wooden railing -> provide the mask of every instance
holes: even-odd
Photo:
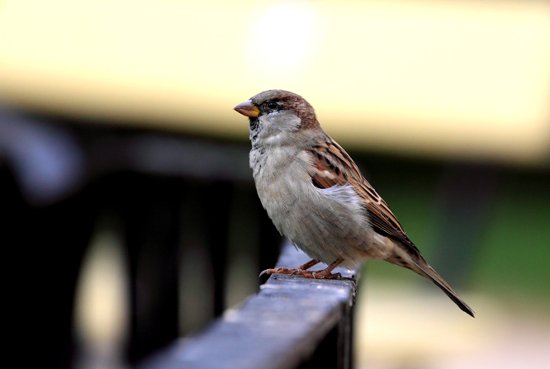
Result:
[[[139,369],[171,369],[175,368],[198,369],[253,369],[328,368],[349,369],[353,368],[353,322],[356,288],[356,274],[352,271],[341,268],[337,270],[346,279],[336,280],[315,280],[286,275],[273,275],[260,288],[258,293],[250,297],[239,306],[225,312],[223,316],[198,335],[183,339],[145,362]],[[277,266],[293,267],[301,264],[308,260],[304,254],[287,244],[283,249]]]

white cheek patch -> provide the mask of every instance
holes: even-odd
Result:
[[[291,139],[294,132],[300,127],[301,121],[296,115],[286,111],[282,111],[278,112],[274,112],[269,114],[264,117],[260,117],[260,124],[263,126],[260,135],[266,145],[275,145],[279,144],[283,145]]]

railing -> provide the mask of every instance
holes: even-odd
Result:
[[[198,369],[253,369],[328,368],[349,369],[353,367],[352,341],[353,337],[353,322],[356,288],[356,273],[339,267],[338,271],[347,279],[335,280],[315,280],[286,275],[273,275],[261,287],[259,293],[251,296],[237,308],[226,311],[223,316],[201,333],[193,337],[184,339],[158,354],[146,362],[140,369],[170,369],[175,368]],[[277,266],[291,267],[303,264],[308,258],[289,244],[284,247]]]

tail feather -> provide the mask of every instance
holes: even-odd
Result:
[[[428,278],[446,294],[459,308],[470,316],[475,317],[474,311],[464,302],[444,279],[426,262],[423,260],[419,263],[415,263],[415,265],[420,270],[414,270],[418,273]]]
[[[464,302],[444,279],[430,266],[420,254],[412,255],[408,252],[400,247],[397,247],[392,255],[388,258],[386,260],[393,264],[405,267],[429,279],[447,295],[459,308],[470,316],[475,317],[474,311]]]

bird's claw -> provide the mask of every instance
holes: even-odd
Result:
[[[297,269],[277,268],[268,268],[270,269],[266,269],[261,272],[258,277],[267,276],[269,276],[273,274],[294,274],[295,271],[297,271]]]
[[[341,273],[332,273],[326,270],[314,271],[308,271],[301,269],[276,268],[271,268],[263,271],[259,274],[259,278],[266,275],[269,276],[273,274],[280,274],[295,275],[310,279],[342,279]]]

